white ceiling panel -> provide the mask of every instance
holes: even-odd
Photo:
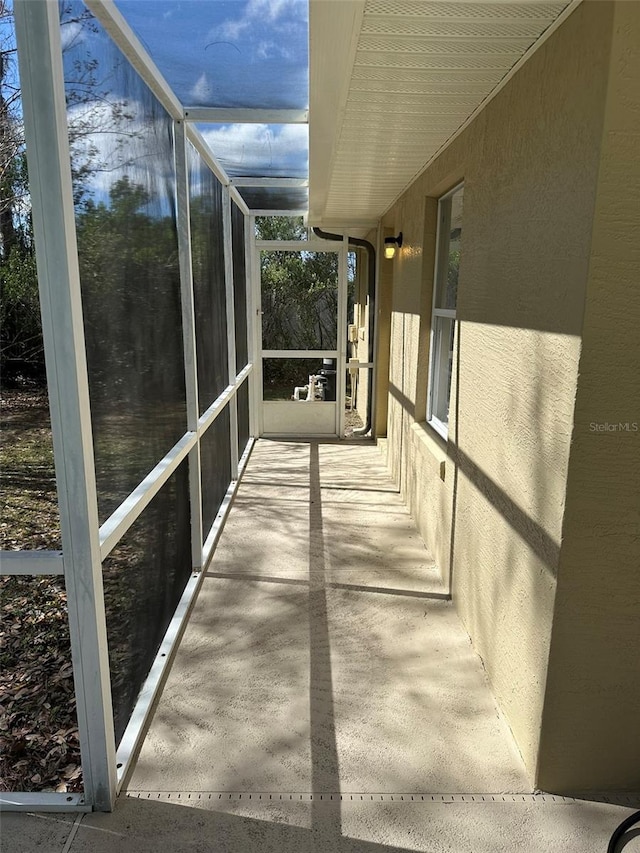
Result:
[[[310,0],[311,101],[310,106],[310,223],[327,226],[340,222],[375,223],[441,147],[450,139],[552,25],[571,11],[577,0],[569,2],[432,2],[428,0]],[[345,78],[336,85],[337,67]]]

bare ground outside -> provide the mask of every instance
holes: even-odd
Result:
[[[0,791],[47,791],[74,792],[82,789],[80,754],[64,581],[59,577],[0,576],[0,610],[2,617],[0,632]],[[46,390],[36,386],[2,390],[2,442],[0,452],[0,499],[4,509],[0,529],[0,547],[4,550],[58,550],[61,546],[51,431]]]

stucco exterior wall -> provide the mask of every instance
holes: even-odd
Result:
[[[602,788],[640,790],[640,489],[640,156],[640,3],[616,3],[601,162],[599,172],[573,436],[569,465],[566,503],[540,754],[539,785],[564,790]]]
[[[614,4],[593,2],[581,5],[399,199],[383,222],[404,233],[404,247],[393,265],[388,428],[388,463],[445,578],[451,576],[455,604],[484,663],[496,697],[511,726],[533,782],[536,774],[570,451],[607,84]],[[425,423],[436,212],[436,198],[464,179],[465,188],[458,302],[457,376],[452,389],[448,443],[441,440]]]

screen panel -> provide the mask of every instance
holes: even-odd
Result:
[[[193,106],[257,108],[306,109],[308,104],[308,0],[294,0],[265,4],[261,2],[178,2],[174,0],[154,0],[152,15],[147,3],[137,0],[117,0],[117,4],[130,25],[148,48],[159,68],[182,103]]]
[[[231,481],[231,459],[229,406],[227,406],[203,435],[200,441],[202,484],[203,528],[205,539],[211,529],[221,504]]]
[[[304,217],[300,216],[256,216],[254,233],[257,240],[279,240],[304,241],[309,239],[309,230],[304,223]]]
[[[223,222],[222,209],[222,185],[195,149],[189,144],[189,173],[192,256],[198,385],[200,414],[204,412],[229,384],[226,303]]]
[[[0,505],[2,509],[2,522],[0,526],[0,550],[61,550],[61,535],[54,462],[53,445],[46,382],[43,378],[34,382],[15,384],[6,380],[1,392],[0,421]]]
[[[249,410],[249,389],[248,380],[245,380],[237,392],[237,415],[238,437],[239,455],[240,457],[246,448],[250,435]]]
[[[147,676],[191,573],[191,532],[188,475],[188,462],[184,461],[149,504],[103,563],[103,575],[116,743],[120,742],[135,705],[140,690]]]
[[[272,187],[243,187],[239,190],[249,210],[271,210],[275,211],[284,210],[307,210],[309,205],[309,190],[305,187],[276,188]]]
[[[175,202],[175,174],[172,119],[86,7],[75,1],[61,4],[63,52],[77,235],[100,519],[104,521],[186,431],[186,412],[180,289]]]
[[[216,158],[230,177],[251,177],[294,178],[307,179],[309,172],[308,163],[309,159],[308,126],[304,124],[202,124],[196,125]]]
[[[261,251],[260,258],[262,325],[262,345],[264,350],[333,350],[337,349],[338,253],[332,252],[285,251]]]
[[[309,395],[309,380],[311,376],[317,377],[314,381],[313,399],[331,402],[336,401],[336,368],[335,359],[331,357],[293,358],[282,358],[268,357],[263,359],[263,400],[268,401],[306,401]]]

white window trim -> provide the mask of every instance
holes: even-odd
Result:
[[[436,251],[434,267],[429,357],[429,375],[428,384],[426,421],[446,442],[448,438],[448,425],[441,421],[433,412],[438,409],[437,390],[437,384],[434,380],[437,360],[439,368],[442,369],[444,361],[436,351],[437,344],[435,330],[437,318],[453,319],[454,323],[454,337],[453,344],[454,352],[457,344],[456,310],[436,307],[436,303],[438,292],[438,283],[442,253],[442,246],[444,238],[444,233],[442,229],[443,217],[443,203],[449,200],[453,195],[464,187],[464,182],[460,182],[449,191],[438,199],[438,208],[436,242]]]

